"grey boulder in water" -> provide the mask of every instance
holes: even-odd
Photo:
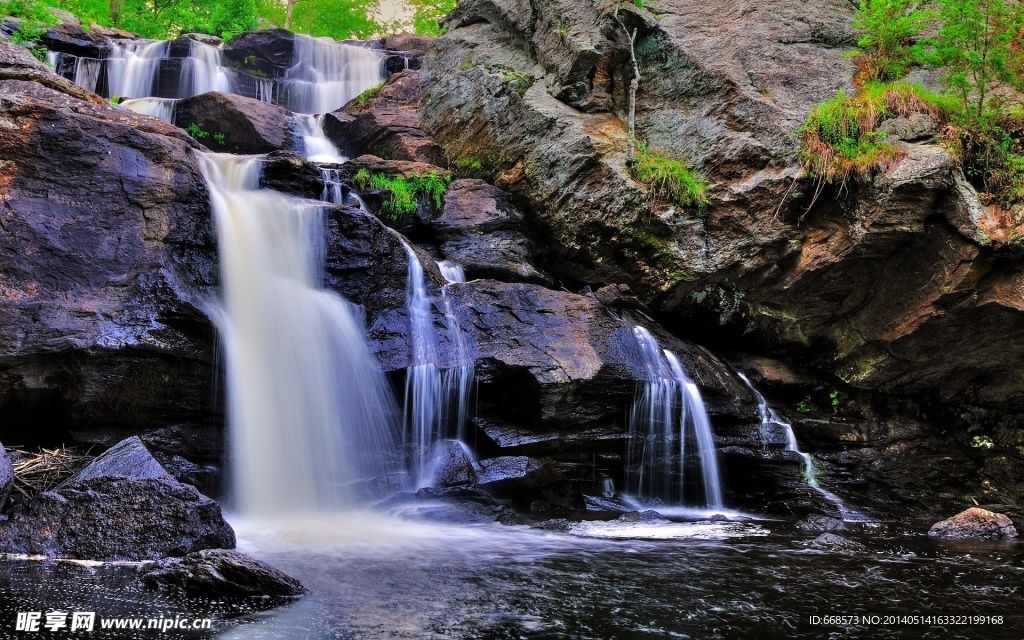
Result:
[[[976,507],[972,507],[952,517],[934,524],[928,532],[929,536],[952,538],[1016,538],[1018,534],[1010,518],[1005,515]]]

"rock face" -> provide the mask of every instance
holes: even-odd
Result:
[[[1019,298],[1019,260],[1002,247],[1016,243],[1016,222],[979,205],[949,156],[935,145],[905,145],[906,159],[888,173],[849,186],[842,196],[827,191],[810,207],[814,187],[799,177],[796,130],[814,105],[849,87],[854,68],[843,54],[851,40],[851,4],[840,0],[786,1],[744,8],[730,2],[662,1],[657,19],[641,8],[620,9],[621,25],[638,33],[636,49],[641,74],[637,106],[637,136],[659,152],[690,162],[712,183],[711,203],[698,215],[652,201],[626,168],[625,91],[629,77],[627,31],[596,2],[555,2],[536,7],[508,0],[462,2],[446,19],[447,33],[435,41],[424,64],[421,122],[453,161],[478,161],[536,215],[543,267],[563,279],[596,287],[612,283],[628,283],[646,305],[670,318],[684,319],[690,331],[801,360],[857,388],[896,394],[928,395],[943,401],[1017,410],[1024,400],[1024,373],[1020,369],[1024,315]],[[893,123],[892,130],[905,140],[927,138],[929,122]]]
[[[998,514],[981,508],[972,507],[950,518],[934,524],[928,532],[929,536],[952,538],[1016,538],[1018,534],[1010,518],[1002,514]]]
[[[220,410],[209,390],[214,383],[212,326],[202,310],[216,277],[215,255],[206,188],[192,155],[194,141],[171,124],[115,107],[27,60],[23,49],[0,44],[0,120],[10,125],[0,128],[0,250],[4,257],[0,280],[0,437],[28,446],[72,441],[114,443],[127,435],[164,430],[199,431],[221,422]]]
[[[242,96],[213,91],[180,101],[175,108],[175,125],[187,129],[191,124],[197,127],[200,141],[214,151],[229,152],[240,154],[257,154],[294,149],[297,132],[287,111],[282,107]]]
[[[95,560],[153,560],[169,556],[178,556],[208,548],[233,548],[235,543],[233,530],[223,519],[219,505],[201,494],[192,486],[181,484],[171,478],[140,478],[105,476],[87,480],[40,495],[26,505],[19,505],[12,510],[7,521],[0,523],[0,552]]]
[[[838,535],[830,533],[823,533],[808,544],[810,548],[846,551],[865,551],[866,547],[859,543]]]
[[[180,558],[168,558],[140,567],[140,579],[148,588],[169,591],[179,591],[191,596],[212,596],[229,598],[270,597],[296,597],[307,591],[297,580],[266,564],[236,551],[220,549],[209,549],[192,553]]]
[[[0,513],[2,513],[7,503],[7,499],[13,488],[14,482],[14,476],[11,462],[2,444],[0,444]]]

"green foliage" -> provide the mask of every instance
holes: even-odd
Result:
[[[202,129],[197,123],[193,122],[188,125],[186,129],[190,136],[197,140],[203,139],[209,136],[209,132]]]
[[[297,0],[294,5],[290,29],[296,32],[303,33],[316,37],[327,36],[337,39],[366,38],[383,33],[387,29],[372,17],[379,13],[380,7],[378,0]],[[255,0],[257,16],[270,24],[283,27],[286,20],[287,4],[286,0]]]
[[[226,135],[222,132],[213,132],[212,137],[219,145],[223,146],[225,145]]]
[[[840,406],[839,392],[836,390],[832,390],[829,395],[829,399],[832,409],[833,413],[838,413]]]
[[[806,397],[798,402],[796,406],[796,409],[798,412],[806,414],[811,413],[816,410],[811,396],[807,395]]]
[[[366,169],[360,169],[353,178],[353,182],[358,189],[372,189],[391,192],[381,207],[381,213],[393,220],[413,214],[423,199],[428,199],[438,208],[443,207],[443,196],[451,179],[433,173],[408,177],[400,176],[392,176],[382,173],[372,172]]]
[[[654,152],[645,143],[638,143],[636,158],[630,169],[635,180],[648,186],[653,196],[672,202],[682,207],[702,208],[708,201],[708,186],[705,180],[692,171],[682,162]]]
[[[441,35],[438,22],[456,6],[456,0],[408,0],[407,5],[413,11],[412,28],[415,33],[435,36]]]
[[[916,40],[928,17],[927,12],[920,8],[922,3],[915,0],[861,0],[852,25],[861,33],[857,43],[864,55],[865,80],[895,80],[903,77],[920,56]]]
[[[379,93],[384,83],[381,83],[368,88],[359,94],[356,99],[359,105],[365,105],[370,100],[376,97]]]
[[[1011,0],[936,0],[941,25],[934,39],[930,41],[929,62],[943,69],[942,84],[959,99],[963,116],[975,125],[984,126],[992,121],[991,92],[998,83],[1016,83],[1009,64],[1012,54],[1012,46],[1017,35],[1024,27],[1024,16],[1018,2]]]

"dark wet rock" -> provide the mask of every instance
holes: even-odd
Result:
[[[12,509],[8,520],[0,523],[0,552],[95,560],[151,560],[171,556],[179,556],[206,548],[234,548],[234,532],[222,516],[220,506],[189,485],[182,484],[170,478],[131,478],[106,476],[88,480],[45,493]]]
[[[214,91],[183,100],[177,104],[175,111],[175,124],[185,129],[194,124],[199,128],[199,141],[214,151],[227,151],[244,154],[259,154],[295,148],[296,133],[288,113],[284,108],[255,99]]]
[[[294,53],[295,33],[282,29],[270,29],[245,32],[232,38],[223,46],[222,53],[225,64],[237,70],[259,77],[278,78],[290,67]]]
[[[623,514],[618,519],[624,522],[637,523],[667,523],[670,521],[661,514],[654,510],[650,510],[638,511],[634,510]]]
[[[103,57],[110,48],[109,43],[82,29],[80,24],[63,23],[46,29],[41,38],[41,43],[49,50],[61,53],[65,53],[81,57],[98,58]]]
[[[537,460],[524,456],[507,456],[503,457],[482,460],[474,465],[478,485],[482,488],[494,488],[503,484],[511,484],[525,480],[532,474],[540,470],[542,464]]]
[[[471,458],[464,444],[454,440],[441,440],[435,444],[430,454],[428,465],[432,472],[432,477],[436,487],[451,487],[476,483],[477,479]]]
[[[109,106],[106,100],[97,95],[82,88],[65,78],[54,73],[35,58],[29,50],[22,46],[0,42],[0,81],[20,81],[37,83],[54,91],[92,104]],[[56,104],[63,102],[67,98],[51,95],[43,100]],[[4,94],[10,93],[12,97],[18,92],[17,85],[6,85]],[[25,86],[18,87],[24,92]]]
[[[800,531],[823,532],[845,530],[847,525],[841,520],[836,518],[820,515],[811,515],[798,522],[795,527]]]
[[[214,35],[199,33],[185,33],[179,37],[193,40],[212,46],[218,46],[223,43],[223,39]]]
[[[628,512],[633,511],[633,507],[616,497],[584,495],[585,510],[589,512]]]
[[[220,408],[209,390],[215,386],[214,331],[204,309],[215,277],[216,261],[206,187],[192,155],[194,141],[174,125],[114,106],[82,89],[61,91],[67,81],[26,61],[27,76],[40,81],[0,79],[0,117],[11,126],[0,127],[0,213],[4,221],[0,250],[4,255],[0,320],[0,437],[29,446],[64,442],[72,429],[86,441],[93,431],[121,430],[124,436],[173,424],[211,425],[220,422]],[[3,64],[11,50],[0,44],[0,78],[19,67]]]
[[[593,292],[593,295],[604,305],[611,308],[631,308],[646,311],[646,308],[632,291],[628,285],[624,284],[612,284],[600,288]]]
[[[934,524],[928,532],[929,536],[952,538],[1015,538],[1019,535],[1010,518],[1005,515],[976,507],[972,507],[950,518]]]
[[[218,459],[216,463],[197,464],[181,456],[163,453],[156,453],[154,455],[166,472],[180,482],[194,486],[206,495],[213,495],[217,487],[217,483],[221,470]]]
[[[235,598],[247,598],[268,596],[274,598],[296,597],[305,593],[306,589],[299,581],[265,563],[236,551],[221,549],[205,549],[181,557],[167,558],[143,565],[139,568],[140,578],[146,587],[156,590],[184,593],[189,596]]]
[[[324,184],[322,174],[318,168],[303,157],[293,152],[287,151],[277,151],[269,154],[264,158],[260,180],[260,187],[279,191],[305,198],[319,200],[322,193]]]
[[[845,551],[866,551],[866,547],[862,544],[832,533],[823,533],[806,544],[812,548]]]
[[[138,479],[159,478],[168,475],[168,471],[156,460],[142,441],[137,435],[122,441],[96,458],[87,466],[64,482],[62,486],[69,486],[84,481],[102,477],[125,477]]]
[[[14,486],[14,475],[11,462],[3,445],[0,442],[0,514],[4,511],[6,507],[8,497]]]

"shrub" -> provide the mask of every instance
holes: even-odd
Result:
[[[682,162],[654,152],[646,144],[638,143],[635,161],[631,167],[632,175],[637,181],[646,185],[655,197],[669,201],[683,207],[694,207],[699,209],[708,203],[708,186],[705,180],[693,172]]]
[[[390,191],[389,197],[381,205],[381,213],[393,220],[413,214],[423,198],[430,199],[437,208],[443,207],[443,200],[450,178],[441,177],[434,173],[409,177],[393,176],[364,169],[359,169],[352,180],[359,189],[371,189]]]
[[[861,33],[856,43],[864,55],[862,67],[863,75],[862,80],[895,80],[903,77],[919,59],[919,51],[915,40],[921,31],[928,16],[927,12],[919,8],[921,3],[914,0],[861,0],[852,25]]]

